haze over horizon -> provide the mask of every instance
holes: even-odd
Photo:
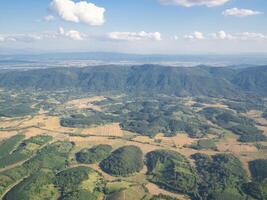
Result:
[[[22,52],[107,52],[115,52],[141,54],[226,54],[253,53],[267,53],[267,33],[266,18],[267,2],[263,0],[256,0],[252,1],[246,0],[143,0],[127,1],[119,0],[115,1],[95,0],[82,1],[78,0],[45,0],[41,1],[27,0],[10,0],[1,2],[0,11],[0,53],[5,52],[15,53]]]

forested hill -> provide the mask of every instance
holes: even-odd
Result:
[[[28,88],[50,90],[70,88],[76,88],[91,92],[106,92],[114,91],[121,92],[144,93],[159,93],[171,95],[183,96],[187,95],[194,96],[204,95],[208,96],[225,97],[230,98],[249,94],[267,97],[267,66],[256,67],[241,69],[225,68],[218,68],[201,66],[197,67],[171,67],[152,65],[143,65],[141,66],[133,66],[129,67],[123,66],[102,66],[82,68],[65,68],[43,69],[19,71],[10,71],[0,72],[0,87],[11,88],[17,88],[21,89]]]

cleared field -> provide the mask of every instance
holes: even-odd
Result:
[[[98,111],[101,111],[101,107],[91,104],[94,102],[101,101],[107,99],[103,96],[96,96],[94,97],[78,99],[73,100],[66,103],[66,106],[68,106],[80,109],[90,109]]]
[[[29,120],[32,117],[25,117],[23,118],[0,118],[0,129],[4,129],[13,128],[18,126],[25,121]]]
[[[266,119],[262,117],[262,112],[256,110],[252,110],[248,112],[245,114],[252,118],[256,120],[261,126],[267,126],[267,121]]]
[[[120,137],[124,136],[124,131],[120,127],[119,123],[114,123],[105,125],[101,126],[98,126],[90,128],[83,129],[81,130],[81,134],[88,135],[108,136],[115,136]]]
[[[168,146],[179,147],[183,147],[185,145],[189,145],[195,142],[196,141],[198,140],[196,139],[190,138],[187,134],[179,133],[176,136],[172,137],[165,137],[163,136],[165,135],[161,134],[156,135],[155,140],[157,140],[161,141],[161,143]]]
[[[202,104],[202,107],[196,109],[196,110],[194,111],[199,112],[206,108],[216,108],[229,109],[228,106],[218,103],[214,104],[209,104],[206,103]]]
[[[230,135],[221,140],[220,141],[217,145],[218,150],[221,152],[229,152],[233,153],[237,155],[239,155],[243,153],[254,153],[258,151],[256,147],[252,144],[245,144],[237,141],[237,137],[234,135]]]
[[[17,131],[0,131],[0,142],[17,134]]]

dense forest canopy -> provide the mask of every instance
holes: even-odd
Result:
[[[125,146],[118,149],[112,152],[112,154],[100,163],[100,167],[106,172],[112,175],[117,176],[129,176],[133,174],[142,170],[143,168],[143,154],[140,148],[136,146]]]
[[[244,96],[244,94],[252,94],[262,96],[267,96],[267,66],[240,69],[205,67],[170,67],[154,65],[143,65],[141,66],[102,66],[82,68],[64,68],[42,69],[23,71],[7,71],[0,73],[0,86],[14,88],[30,88],[50,90],[68,88],[78,88],[86,91],[95,92],[107,92],[114,91],[118,92],[145,93],[160,93],[172,95],[183,96],[191,95],[196,96],[201,95],[234,98],[239,98]]]

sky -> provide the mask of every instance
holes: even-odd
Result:
[[[115,52],[145,54],[182,54],[217,53],[221,54],[242,53],[267,53],[267,0],[261,0],[88,0],[84,1],[78,0],[0,0],[0,49],[8,51],[14,50],[40,52],[82,52],[86,51],[103,52]]]

